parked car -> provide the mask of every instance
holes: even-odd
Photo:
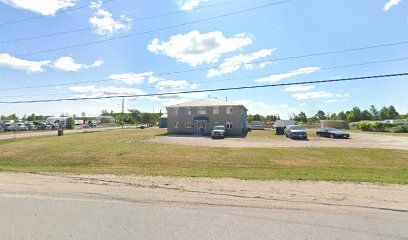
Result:
[[[22,123],[17,123],[16,127],[17,131],[28,131],[28,126],[27,128],[26,124]]]
[[[225,137],[226,129],[225,131],[225,126],[221,125],[216,125],[218,126],[215,126],[213,130],[211,132],[211,137],[212,139],[217,138],[223,138]]]
[[[27,123],[26,126],[28,128],[28,132],[29,131],[37,130],[37,126],[32,123]]]
[[[298,125],[289,125],[285,128],[284,132],[286,136],[287,137],[293,139],[307,139],[307,134],[304,128]]]
[[[50,125],[44,122],[39,122],[37,125],[37,129],[40,130],[51,130],[53,129],[52,125]]]
[[[339,138],[349,138],[351,134],[343,132],[335,128],[325,128],[317,131],[316,132],[317,135],[322,137]]]
[[[4,123],[4,131],[7,132],[15,131],[15,127],[14,124],[10,123],[6,123],[5,125]]]
[[[5,131],[4,130],[4,129],[1,125],[0,127],[0,133]]]

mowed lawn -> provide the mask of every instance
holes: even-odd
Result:
[[[375,149],[309,148],[287,148],[283,149],[219,148],[159,144],[147,142],[149,138],[165,132],[159,129],[126,129],[92,133],[67,135],[62,137],[46,137],[0,141],[0,171],[45,172],[55,172],[81,174],[107,174],[184,176],[221,178],[225,177],[267,180],[271,179],[300,180],[319,180],[365,182],[395,183],[408,184],[408,151]]]

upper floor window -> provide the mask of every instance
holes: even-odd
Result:
[[[197,110],[197,114],[201,115],[205,115],[206,113],[206,108],[204,107],[198,107]]]
[[[191,108],[186,108],[185,111],[185,115],[191,115]]]
[[[213,115],[218,115],[219,113],[219,107],[213,107]]]
[[[226,109],[226,114],[233,114],[233,107],[231,106],[227,106]]]
[[[179,108],[174,108],[174,116],[178,116],[179,114]]]

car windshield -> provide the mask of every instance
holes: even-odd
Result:
[[[290,129],[293,130],[305,130],[300,126],[291,126]]]
[[[335,128],[326,128],[327,131],[337,131],[337,129]]]
[[[225,130],[225,127],[223,126],[217,126],[213,129],[216,130]]]

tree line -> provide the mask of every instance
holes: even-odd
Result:
[[[152,113],[142,112],[136,109],[128,109],[128,113],[116,113],[112,111],[109,112],[109,111],[105,109],[101,113],[102,116],[113,116],[118,124],[147,124],[151,126],[155,126],[159,120],[159,119],[161,115],[160,113]]]
[[[408,114],[402,115],[397,112],[396,108],[392,105],[388,107],[386,106],[382,107],[379,111],[374,105],[371,105],[369,109],[362,110],[358,107],[354,107],[349,111],[342,111],[338,113],[326,113],[320,109],[314,116],[308,117],[303,111],[298,114],[293,114],[292,119],[297,122],[310,123],[317,122],[321,120],[343,120],[347,122],[372,121],[380,121],[388,119],[403,119],[408,118]]]
[[[354,107],[348,111],[343,111],[336,113],[328,113],[321,110],[317,111],[317,113],[311,116],[307,116],[303,111],[297,114],[293,114],[289,119],[300,123],[315,123],[321,120],[343,120],[347,122],[372,121],[380,121],[388,119],[408,119],[408,114],[402,114],[398,113],[396,109],[393,105],[389,106],[384,106],[379,110],[372,104],[369,109],[362,110],[358,107]],[[257,114],[253,115],[248,115],[248,122],[259,121],[266,121],[268,120],[273,121],[280,120],[279,115],[268,115],[264,116]]]

